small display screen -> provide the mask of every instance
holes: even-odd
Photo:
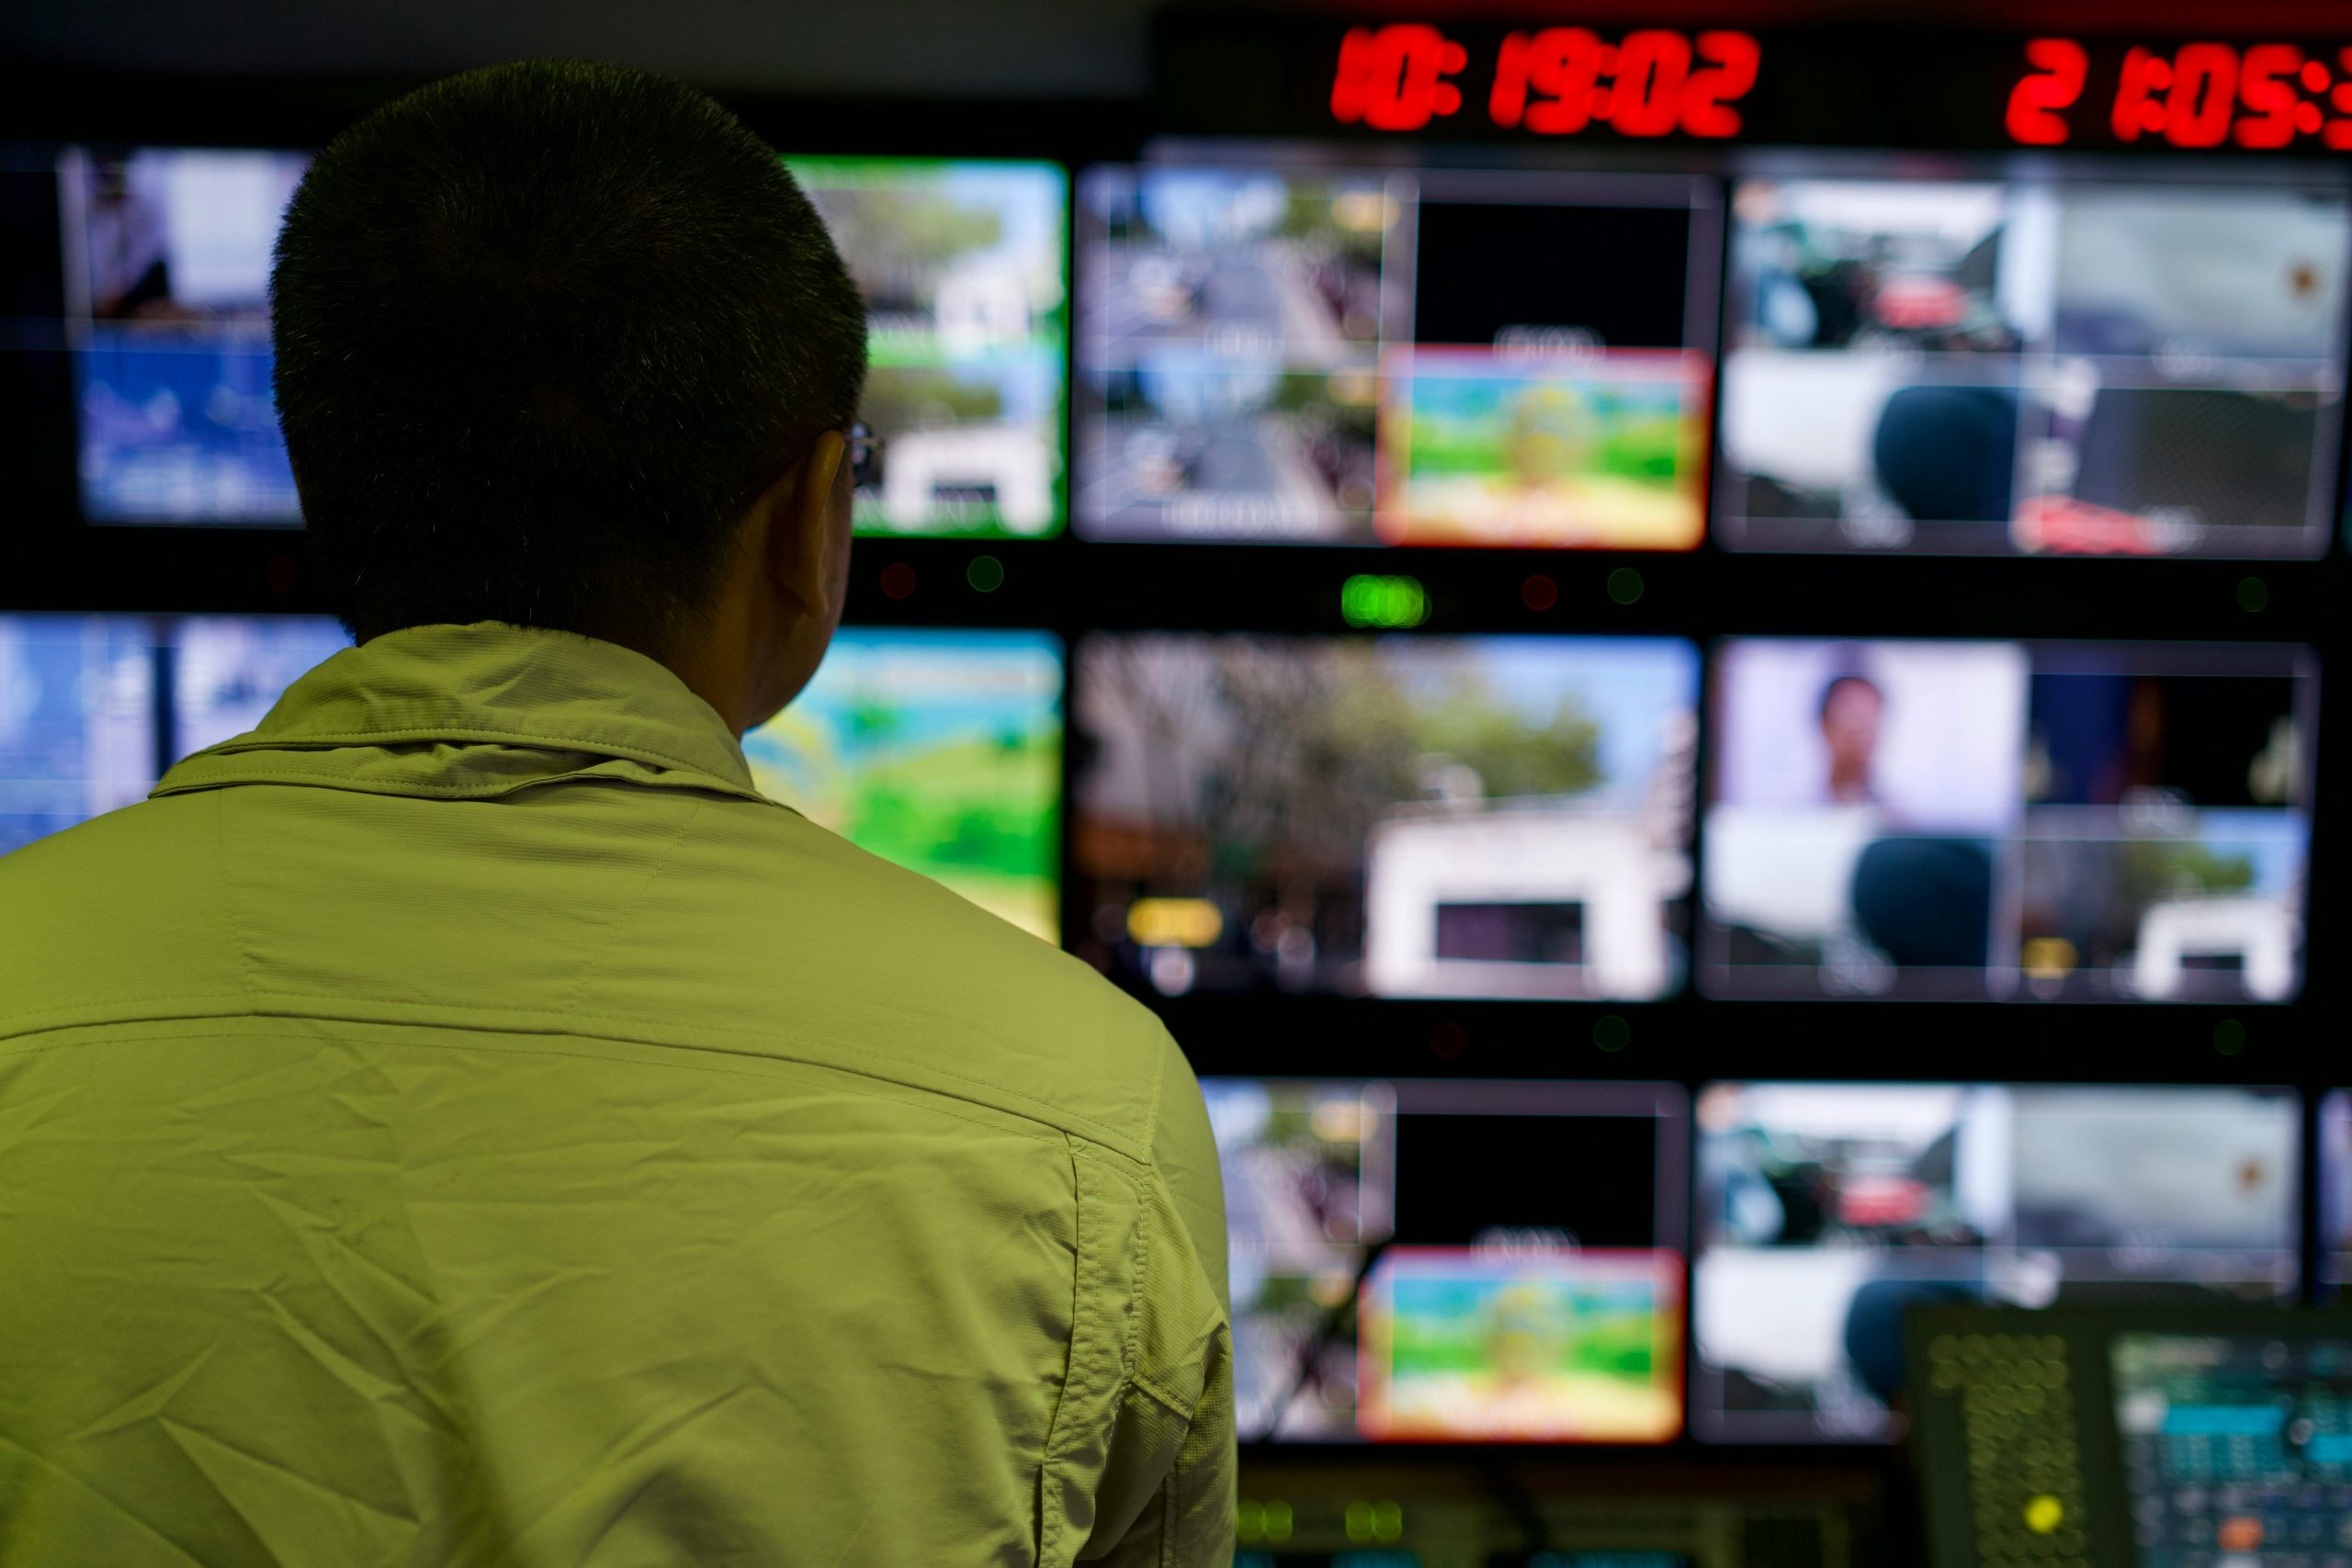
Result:
[[[147,621],[130,615],[0,615],[0,853],[144,796],[157,776],[153,647]]]
[[[1690,549],[1704,533],[1704,439],[1710,404],[1719,219],[1713,183],[1686,177],[1167,166],[1092,169],[1079,186],[1076,528],[1096,539]]]
[[[939,881],[988,910],[1051,942],[1058,931],[1062,662],[1059,640],[1043,632],[850,629],[839,633],[815,680],[781,715],[743,737],[743,749],[759,789],[881,857]]]
[[[324,616],[0,615],[0,853],[143,797],[168,766],[186,755],[254,728],[289,683],[350,642],[339,625]]]
[[[2151,1303],[2291,1298],[2300,1280],[2301,1105],[2288,1091],[2225,1088],[1794,1084],[1711,1085],[1698,1098],[1698,1237],[1693,1273],[1693,1429],[1722,1441],[1873,1440],[1894,1435],[1889,1405],[1903,1387],[1903,1314],[1917,1306],[1977,1303],[2042,1308],[2058,1301]]]
[[[115,155],[73,149],[59,163],[67,315],[79,423],[79,468],[84,513],[92,522],[299,524],[300,502],[275,413],[267,296],[272,251],[288,203],[309,162],[305,153],[150,148]]]
[[[1202,1081],[1220,1153],[1228,1213],[1238,1428],[1243,1439],[1663,1442],[1681,1429],[1684,1097],[1669,1085],[1404,1080],[1321,1081],[1210,1077]]]
[[[1713,997],[1877,997],[2132,1001],[2286,1002],[2300,992],[2318,675],[2308,649],[2271,646],[1733,639],[1719,648],[1706,837],[1701,987]]]
[[[1519,637],[1327,639],[1158,634],[1090,637],[1078,651],[1076,713],[1081,737],[1072,866],[1086,922],[1072,947],[1129,986],[1161,995],[1277,991],[1398,997],[1654,998],[1677,988],[1686,969],[1690,783],[1699,671],[1695,649],[1680,640]]]
[[[1059,165],[1046,163],[855,158],[791,158],[786,164],[819,209],[868,307],[870,366],[860,415],[883,441],[877,482],[855,496],[857,527],[869,534],[1033,536],[1058,533],[1064,517],[1063,423],[1067,321],[1068,179]]]
[[[2109,1346],[2116,1424],[2121,1445],[2138,1568],[2295,1568],[2327,1561],[2352,1545],[2352,1339],[2123,1332]]]
[[[2314,557],[2325,551],[2334,503],[2344,383],[2345,278],[2352,226],[2344,186],[1815,177],[1736,181],[1720,430],[1719,513],[1723,543],[1733,549]]]
[[[2323,1291],[2333,1295],[2352,1280],[2352,1091],[2338,1089],[2324,1097],[2318,1105],[2319,1177],[2319,1282]]]

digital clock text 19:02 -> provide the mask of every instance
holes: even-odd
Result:
[[[1486,111],[1495,126],[1548,135],[1576,134],[1602,125],[1623,136],[1646,138],[1676,133],[1708,139],[1732,138],[1742,129],[1736,104],[1755,84],[1761,56],[1758,42],[1745,31],[1712,30],[1691,35],[1666,28],[1637,29],[1611,44],[1586,28],[1557,27],[1505,35],[1495,54]],[[1342,39],[1329,101],[1335,121],[1383,130],[1413,131],[1461,111],[1464,100],[1457,78],[1469,64],[1469,49],[1430,25],[1402,23],[1350,29]]]

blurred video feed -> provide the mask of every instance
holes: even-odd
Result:
[[[868,306],[871,367],[861,417],[883,440],[878,482],[856,496],[856,525],[870,534],[1033,536],[1056,533],[1062,524],[1064,350],[1067,334],[1067,178],[1059,165],[1044,163],[944,159],[792,158],[786,164],[822,216]]]
[[[1687,907],[1698,662],[1690,644],[1666,638],[1327,638],[1155,634],[1089,637],[1077,654],[1074,872],[1081,927],[1072,949],[1133,989],[1162,995],[1278,991],[1387,997],[1655,998],[1677,989],[1688,969]]]
[[[288,686],[328,658],[352,646],[352,638],[339,623],[328,616],[196,616],[169,622],[170,674],[174,718],[172,747],[178,757],[187,755],[255,729]]]
[[[2324,1096],[2318,1105],[2318,1163],[2320,1230],[2318,1264],[2322,1292],[2331,1294],[2340,1291],[2352,1275],[2352,1091],[2338,1089]]]
[[[2285,646],[1731,639],[1719,647],[1714,758],[1705,813],[1701,987],[1717,998],[1873,997],[2095,1001],[2288,1002],[2301,990],[2318,678],[2310,650]]]
[[[2288,557],[2323,553],[2334,494],[2344,378],[2345,273],[2352,223],[2345,187],[1796,177],[1737,182],[1720,434],[1719,503],[1729,548]]]
[[[2300,1287],[2301,1106],[2290,1090],[2246,1088],[1767,1084],[1710,1085],[1696,1100],[1698,1193],[1694,1261],[1692,1425],[1697,1435],[1719,1441],[1881,1440],[1898,1434],[1905,1313],[1915,1306],[1977,1303],[2036,1308],[2060,1302],[2290,1301]]]
[[[869,852],[946,886],[992,913],[1050,942],[1057,939],[1063,660],[1058,638],[1043,632],[979,630],[932,631],[851,628],[839,633],[815,681],[782,714],[743,737],[742,747],[759,789]]]
[[[72,149],[62,155],[59,171],[67,267],[68,342],[72,344],[79,422],[79,468],[84,513],[97,522],[294,524],[300,520],[293,478],[273,410],[267,294],[272,246],[308,156],[288,152],[149,148],[115,155]]]
[[[136,616],[63,615],[0,615],[0,854],[143,796],[156,778],[153,663],[149,623]]]
[[[1090,170],[1079,184],[1075,527],[1089,538],[1688,549],[1702,536],[1718,210],[1705,183],[1675,176],[1164,165]]]
[[[1663,1442],[1680,1431],[1687,1134],[1684,1092],[1674,1085],[1448,1080],[1328,1080],[1204,1078],[1227,1198],[1238,1428],[1243,1441],[1424,1440]]]

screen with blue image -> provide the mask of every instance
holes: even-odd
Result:
[[[254,728],[291,682],[350,642],[335,621],[313,616],[158,616],[39,614],[0,615],[0,853],[140,799],[178,758]]]
[[[66,333],[72,354],[79,427],[78,461],[84,514],[96,522],[298,524],[300,510],[272,397],[267,286],[272,249],[288,202],[309,161],[304,154],[242,150],[145,149],[112,155],[76,148],[61,154],[59,197],[65,250]]]

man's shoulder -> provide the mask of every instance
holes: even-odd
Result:
[[[683,834],[673,863],[641,897],[639,912],[659,927],[661,946],[710,983],[680,1009],[702,1018],[741,1020],[762,1010],[796,1026],[813,1050],[837,1049],[844,1062],[917,1066],[1141,1156],[1151,1143],[1163,1083],[1179,1056],[1157,1016],[1083,962],[938,882],[890,863],[793,812],[722,802]]]

